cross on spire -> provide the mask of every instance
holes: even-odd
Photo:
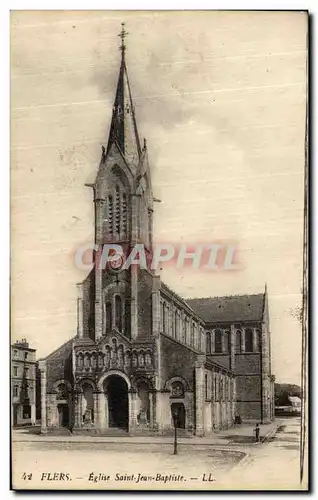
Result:
[[[124,57],[125,49],[126,51],[126,46],[124,42],[126,37],[129,33],[125,31],[125,24],[123,21],[121,24],[122,28],[120,33],[118,35],[121,39],[121,44],[119,48],[120,48],[122,55],[122,57]]]

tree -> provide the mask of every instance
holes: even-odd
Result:
[[[291,403],[288,398],[288,396],[297,396],[301,398],[302,396],[301,388],[298,385],[294,384],[283,384],[275,383],[275,405],[278,406],[286,406],[291,405]]]

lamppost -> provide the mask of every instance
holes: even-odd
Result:
[[[173,454],[176,455],[177,453],[177,425],[178,411],[176,408],[172,408],[171,410],[173,419],[174,427],[174,450]]]

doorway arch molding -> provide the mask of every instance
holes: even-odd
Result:
[[[131,383],[129,377],[123,372],[119,370],[114,369],[110,370],[101,376],[98,382],[97,387],[99,391],[103,392],[103,385],[105,380],[110,377],[114,375],[116,375],[122,378],[123,378],[127,385],[128,391],[131,389]]]

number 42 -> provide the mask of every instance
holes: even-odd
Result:
[[[28,474],[24,472],[22,475],[22,479],[25,480],[32,480],[32,473],[28,473]]]

